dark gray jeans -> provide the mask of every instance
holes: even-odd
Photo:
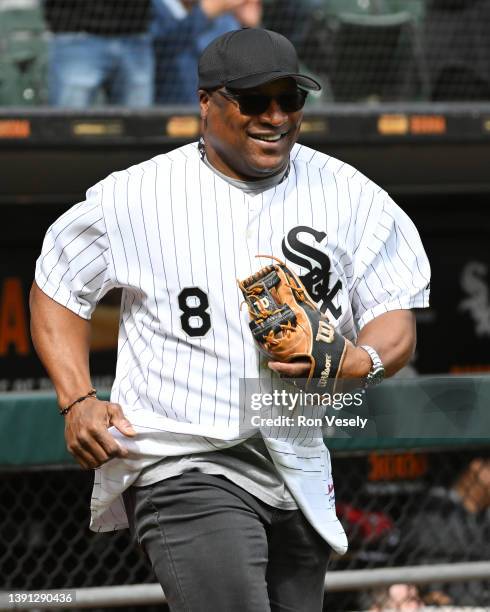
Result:
[[[132,487],[125,492],[124,500],[132,531],[149,557],[158,580],[162,586],[172,612],[321,612],[322,606],[325,574],[331,549],[310,525],[299,510],[287,511],[276,509],[262,502],[225,478],[192,471],[145,487]]]

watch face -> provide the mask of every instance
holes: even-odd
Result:
[[[383,367],[379,367],[369,373],[367,377],[367,382],[371,385],[375,385],[381,383],[384,379],[385,375],[385,371]]]

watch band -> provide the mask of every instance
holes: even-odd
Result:
[[[366,384],[369,386],[378,384],[382,382],[385,377],[385,369],[383,364],[378,354],[374,348],[368,345],[360,345],[360,347],[366,351],[370,357],[372,362],[372,367],[370,371],[366,377]]]

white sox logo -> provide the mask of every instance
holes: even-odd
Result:
[[[488,268],[486,264],[480,261],[469,261],[464,268],[461,277],[461,285],[467,296],[458,306],[459,310],[466,311],[471,315],[475,324],[475,332],[478,337],[490,336],[490,291],[488,282],[486,278]]]
[[[333,287],[329,288],[331,262],[328,256],[321,250],[313,247],[300,241],[298,237],[299,233],[307,233],[313,236],[319,245],[327,234],[306,226],[298,226],[291,229],[282,242],[282,250],[285,257],[292,262],[310,271],[306,275],[299,276],[312,299],[316,302],[321,312],[324,313],[328,310],[333,317],[338,320],[342,313],[342,308],[334,305],[333,300],[342,289],[342,284],[339,279],[334,283]],[[313,266],[310,259],[318,264]]]

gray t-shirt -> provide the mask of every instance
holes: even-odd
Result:
[[[297,509],[297,505],[276,469],[265,444],[261,438],[251,438],[240,444],[223,450],[175,457],[167,457],[143,470],[133,485],[138,486],[146,486],[167,478],[174,477],[191,470],[197,470],[203,473],[224,476],[262,501],[274,507],[285,510]],[[249,194],[258,194],[279,184],[287,176],[288,168],[275,175],[256,181],[243,181],[231,178],[216,170],[205,157],[202,161],[224,180]]]
[[[249,195],[254,194],[252,195],[259,194],[266,190],[274,187],[283,181],[287,176],[289,172],[289,166],[274,175],[266,177],[266,178],[253,181],[245,181],[232,178],[224,174],[212,166],[205,156],[202,161],[217,175],[224,180],[235,187],[240,189]]]
[[[143,470],[134,484],[136,486],[145,486],[183,473],[192,470],[196,470],[206,474],[223,476],[264,502],[274,507],[285,510],[297,509],[297,505],[276,469],[263,440],[259,438],[251,438],[244,442],[229,448],[213,452],[199,453],[177,457],[167,457]]]

